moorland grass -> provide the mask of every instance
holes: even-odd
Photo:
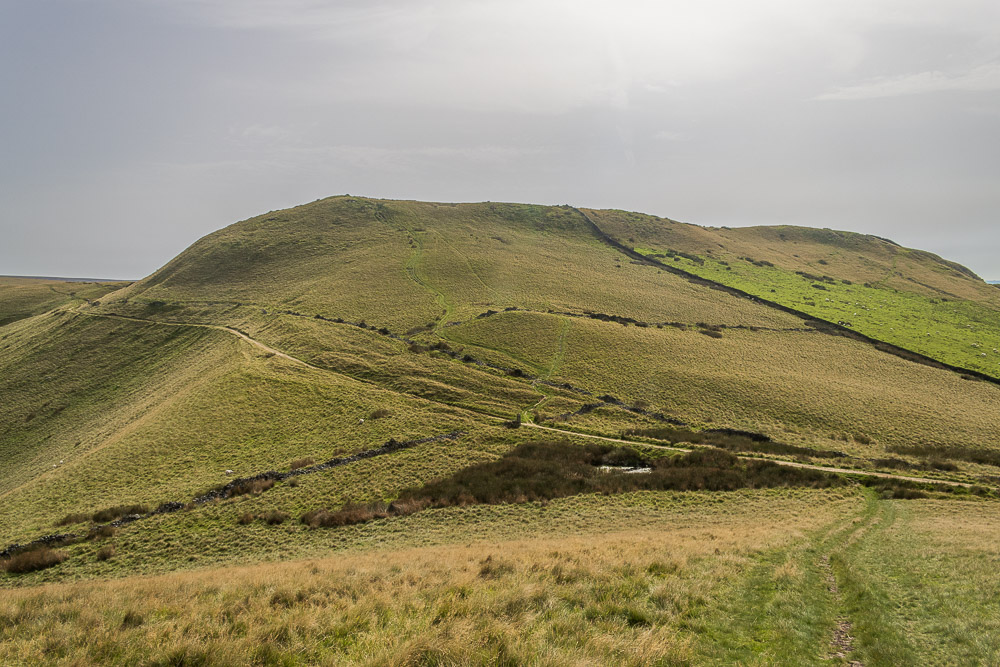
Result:
[[[6,411],[14,436],[0,451],[11,474],[3,500],[6,510],[0,518],[0,541],[6,543],[35,537],[67,514],[96,511],[108,505],[142,503],[154,507],[165,501],[184,501],[223,480],[225,470],[232,469],[244,476],[284,467],[290,459],[359,451],[394,437],[403,441],[465,428],[470,420],[449,408],[362,383],[338,374],[298,367],[285,360],[254,355],[243,342],[224,332],[69,316],[54,321],[68,336],[49,343],[42,339],[50,331],[24,332],[27,354],[3,357],[12,372],[0,380],[13,408],[52,401],[75,401],[73,406],[54,414],[44,413],[26,425]],[[97,335],[88,366],[71,362],[44,387],[53,395],[40,397],[29,376],[43,368],[39,359],[58,365],[61,355],[71,360],[85,348],[71,345],[74,327]],[[387,406],[407,419],[377,419],[359,425],[359,419]],[[158,372],[150,378],[127,363],[139,364]],[[106,392],[93,390],[95,381],[111,385]],[[82,413],[89,418],[75,422],[71,418]],[[41,442],[31,448],[34,436]]]
[[[383,542],[356,542],[364,551],[301,562],[215,570],[116,581],[65,584],[5,593],[0,609],[0,659],[14,662],[74,656],[87,661],[201,661],[202,665],[298,659],[306,662],[396,664],[422,660],[490,662],[501,658],[524,664],[544,654],[562,663],[599,662],[633,664],[698,662],[716,650],[704,623],[719,632],[741,619],[713,612],[747,582],[745,573],[774,560],[778,554],[799,552],[804,536],[844,519],[859,507],[859,498],[851,493],[809,490],[790,495],[769,491],[720,496],[711,502],[675,503],[694,494],[676,494],[673,506],[644,504],[641,512],[611,503],[620,514],[613,521],[595,498],[575,503],[572,516],[531,506],[496,506],[483,516],[471,517],[470,508],[433,511],[450,522],[474,521],[482,528],[469,532],[456,524],[451,545],[393,551]],[[821,583],[789,580],[788,607],[812,610],[822,619],[831,616]],[[791,659],[793,651],[822,654],[824,634],[795,635],[776,617],[768,631],[787,638],[778,655]],[[423,520],[406,532],[412,539],[432,525]],[[257,530],[283,530],[287,524],[273,528],[256,521]],[[635,520],[631,530],[622,533],[622,520]],[[766,506],[768,511],[752,522],[747,519]]]
[[[217,573],[18,592],[0,602],[0,663],[48,660],[187,662],[371,661],[455,661],[463,649],[488,662],[522,662],[545,647],[552,662],[705,662],[755,664],[822,661],[837,614],[852,613],[868,663],[950,654],[947,619],[932,627],[934,602],[917,589],[931,653],[905,644],[909,615],[863,597],[865,589],[903,599],[880,579],[915,549],[937,549],[937,538],[905,539],[881,571],[873,563],[883,497],[945,496],[924,487],[884,484],[876,489],[654,490],[622,474],[510,455],[538,435],[529,422],[570,414],[559,425],[600,434],[665,435],[655,413],[691,425],[682,437],[717,429],[731,448],[783,447],[769,455],[816,456],[835,451],[878,462],[897,447],[935,463],[934,451],[993,452],[1000,388],[886,354],[856,341],[821,334],[791,315],[632,260],[603,241],[575,209],[490,203],[456,206],[341,197],[251,219],[206,237],[149,278],[89,304],[40,300],[30,308],[56,308],[0,326],[1,542],[34,540],[62,521],[81,537],[57,548],[65,560],[34,571],[1,573],[0,586],[19,587],[76,579],[118,578],[337,554],[339,562],[323,565],[334,586],[297,565],[264,567],[219,588]],[[815,305],[817,315],[836,319],[847,306],[868,324],[899,319],[903,344],[929,318],[943,327],[938,355],[988,354],[992,301],[960,267],[868,237],[783,230],[705,230],[632,216],[628,244],[716,280],[753,282],[768,299]],[[465,433],[458,441],[434,442],[136,522],[87,540],[87,522],[104,508],[185,503],[208,488],[257,473],[453,431]],[[715,452],[670,460],[639,449],[669,489],[780,484],[797,473]],[[360,509],[408,501],[421,510],[321,531],[293,519],[319,507]],[[955,635],[970,663],[995,657],[970,624]],[[993,460],[956,457],[939,476],[980,474]],[[844,597],[832,596],[819,558],[842,546],[832,560]],[[952,494],[953,507],[990,508],[971,491]],[[243,341],[218,326],[231,327],[312,367]],[[705,456],[724,457],[725,465],[678,465]],[[931,580],[944,565],[925,558],[921,576]],[[878,650],[870,628],[890,628]],[[571,561],[546,555],[570,545]],[[386,563],[388,575],[359,570]],[[592,452],[578,438],[574,456]]]

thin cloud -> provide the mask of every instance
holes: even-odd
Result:
[[[816,97],[815,100],[834,101],[862,100],[955,91],[980,92],[1000,90],[1000,63],[989,63],[959,75],[949,75],[940,71],[928,71],[903,76],[878,78],[858,85],[839,88]]]

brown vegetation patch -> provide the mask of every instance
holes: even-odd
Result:
[[[522,444],[497,461],[473,465],[445,478],[402,491],[393,503],[347,504],[339,510],[315,509],[302,515],[301,522],[311,527],[333,527],[351,525],[388,517],[412,514],[426,508],[543,501],[585,493],[622,493],[641,490],[696,490],[725,491],[746,488],[786,487],[794,486],[824,488],[845,483],[841,478],[812,470],[784,467],[768,461],[744,461],[721,449],[705,449],[679,456],[647,460],[634,449],[601,444],[576,445],[565,441],[542,441]]]
[[[289,465],[290,470],[295,470],[315,464],[315,460],[311,457],[307,457],[298,459],[292,461]]]
[[[17,574],[26,573],[48,568],[63,562],[68,557],[65,553],[46,547],[35,549],[15,554],[4,561],[0,561],[0,567],[10,573]]]
[[[631,429],[622,432],[623,436],[633,436],[665,441],[675,444],[683,443],[695,445],[706,445],[730,451],[762,453],[797,456],[809,456],[821,458],[846,458],[847,454],[833,450],[820,450],[786,444],[774,441],[766,435],[732,429],[719,429],[696,431],[684,428],[656,427],[657,428]]]

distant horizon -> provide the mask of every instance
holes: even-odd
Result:
[[[1000,276],[988,277],[981,275],[972,267],[947,255],[941,250],[924,247],[909,246],[904,243],[899,243],[894,239],[865,231],[815,226],[806,224],[738,224],[716,225],[705,224],[644,212],[648,215],[653,215],[685,224],[692,224],[703,228],[794,226],[816,229],[832,229],[836,231],[847,231],[882,238],[903,247],[931,252],[949,261],[955,261],[976,273],[987,284],[1000,285]],[[137,282],[152,274],[190,246],[205,236],[233,224],[245,221],[251,218],[244,218],[239,220],[228,222],[214,230],[208,231],[187,242],[181,250],[139,277],[131,278],[103,278],[58,276],[23,274],[0,274],[0,278],[14,278],[48,280],[67,282]],[[320,198],[314,201],[339,197],[353,197],[389,201],[431,201],[396,197],[377,196],[342,193]],[[446,202],[463,204],[492,202],[497,203],[523,203],[542,206],[555,206],[555,204],[545,204],[534,202],[514,202],[496,199],[485,199],[473,201],[462,201]],[[275,212],[308,204],[314,202],[304,202],[287,207],[271,209],[258,215]],[[627,210],[619,207],[600,207],[583,205],[577,208],[597,208]]]
[[[135,282],[143,278],[129,279],[107,278],[94,278],[74,277],[52,276],[20,275],[11,275],[1,274],[0,278],[16,278],[25,279],[46,280],[64,282],[78,282],[82,283],[89,282],[105,283],[126,282]]]
[[[715,227],[789,224],[867,233],[933,252],[1000,281],[1000,187],[1000,4],[986,0],[951,3],[852,2],[694,3],[601,0],[585,3],[391,1],[378,3],[301,0],[73,1],[7,2],[0,26],[0,76],[11,104],[0,105],[0,142],[7,158],[0,166],[0,267],[14,274],[147,275],[197,239],[229,222],[342,192],[441,202],[492,200],[627,209]]]

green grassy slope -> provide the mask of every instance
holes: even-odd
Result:
[[[476,358],[553,381],[581,386],[597,396],[608,392],[628,402],[643,401],[689,423],[746,428],[825,449],[846,438],[853,451],[880,456],[887,444],[922,442],[995,448],[988,417],[997,408],[997,387],[958,382],[957,376],[893,359],[863,344],[815,333],[799,318],[635,262],[600,241],[584,217],[572,209],[506,204],[447,205],[338,197],[240,223],[202,239],[159,272],[105,299],[93,312],[125,314],[164,321],[183,320],[233,325],[272,345],[320,365],[406,392],[505,417],[534,405],[543,413],[573,411],[573,394],[555,396],[542,385],[515,380],[446,358],[408,354],[406,343],[314,317],[362,321],[426,344],[444,341]],[[902,331],[927,313],[904,311],[903,303],[923,303],[926,297],[902,291],[890,309],[865,311],[900,317],[896,327]],[[912,347],[948,361],[965,360],[964,340],[941,337],[940,348]],[[977,302],[951,304],[964,331],[981,323],[973,316],[988,307]],[[885,241],[853,235],[876,262],[883,260]],[[669,236],[675,227],[708,238],[714,231],[665,221],[653,230]],[[625,326],[576,316],[603,312],[650,326]],[[809,290],[828,298],[852,290],[870,290],[854,283]],[[698,324],[727,327],[721,339],[700,335]],[[745,281],[773,297],[766,278],[754,272]],[[699,264],[681,257],[676,264],[708,274],[712,259]],[[838,314],[822,300],[815,308],[836,322]],[[528,310],[480,318],[480,314],[508,308]],[[766,270],[802,278],[775,267],[759,267],[743,262],[758,272]],[[644,226],[630,233],[655,235]]]
[[[594,236],[582,216],[567,208],[503,204],[442,205],[417,202],[385,202],[338,197],[242,222],[205,237],[156,273],[105,300],[99,312],[123,312],[168,319],[181,306],[185,316],[202,313],[214,318],[241,303],[265,310],[287,310],[367,322],[401,332],[432,323],[438,330],[449,322],[464,320],[490,309],[516,307],[540,310],[586,309],[648,320],[685,320],[778,326],[793,321],[783,314],[702,293],[674,277],[637,267]]]
[[[318,460],[367,448],[392,437],[407,439],[464,428],[470,421],[458,410],[381,388],[334,372],[305,368],[278,357],[269,357],[228,334],[200,327],[179,327],[58,313],[45,317],[61,328],[57,335],[39,325],[7,334],[2,390],[13,408],[4,414],[3,458],[6,474],[1,496],[6,510],[0,518],[0,541],[11,542],[50,530],[54,521],[71,512],[91,512],[117,504],[185,501],[225,479],[226,469],[242,475],[284,466],[291,460],[312,456]],[[358,423],[377,409],[387,409],[393,416]],[[39,371],[49,373],[40,391],[34,379]]]
[[[767,261],[786,271],[804,271],[862,283],[868,282],[933,298],[943,297],[979,301],[1000,307],[1000,294],[967,268],[926,251],[906,248],[884,238],[851,232],[791,226],[775,226],[728,228],[701,227],[643,214],[614,210],[588,210],[604,231],[631,247],[646,242],[657,248],[670,249],[703,257],[713,255],[718,259],[746,257],[758,261]]]
[[[635,214],[616,211],[589,211],[601,229],[630,248],[683,270],[809,314],[820,319],[843,324],[867,336],[912,350],[942,362],[1000,378],[1000,293],[964,267],[924,251],[903,248],[885,239],[852,233],[791,227],[765,227],[734,229],[707,229]]]

